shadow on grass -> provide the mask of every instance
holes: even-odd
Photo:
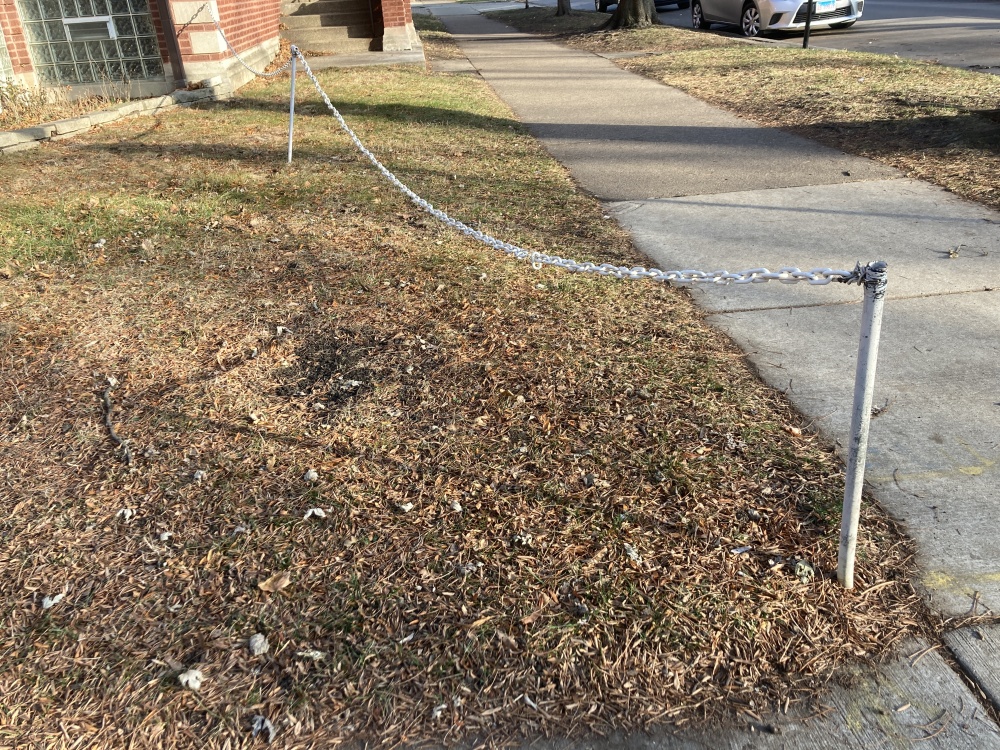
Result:
[[[450,124],[480,128],[484,130],[518,129],[522,127],[519,121],[509,118],[501,118],[453,109],[438,107],[397,104],[380,104],[376,105],[348,102],[338,102],[332,99],[334,105],[351,125],[350,117],[360,117],[396,123],[445,125]],[[289,102],[262,98],[246,97],[221,103],[201,104],[196,108],[208,110],[214,109],[239,110],[251,112],[270,112],[288,115]],[[296,103],[296,115],[327,116],[335,126],[339,126],[325,105],[317,98],[310,98]]]
[[[888,158],[895,154],[932,149],[957,148],[970,149],[982,152],[985,157],[1000,155],[1000,129],[996,124],[1000,117],[999,110],[981,110],[953,116],[926,116],[903,119],[864,121],[826,121],[808,125],[791,125],[786,128],[798,135],[836,147],[852,153],[859,153],[869,157]]]
[[[173,144],[124,142],[126,143],[92,143],[77,150],[95,153],[110,153],[120,156],[140,158],[146,157],[151,158],[166,154],[194,156],[221,162],[229,162],[235,160],[245,160],[258,167],[267,165],[282,166],[287,165],[287,147],[278,148],[218,143],[205,143]],[[341,150],[334,145],[328,150],[318,150],[296,145],[294,152],[294,161],[329,162],[332,158],[341,156]]]

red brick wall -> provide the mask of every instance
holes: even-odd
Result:
[[[240,51],[254,47],[263,42],[277,37],[279,33],[279,21],[281,0],[218,0],[220,22],[227,37],[236,50]]]
[[[217,0],[221,25],[231,44],[240,52],[250,49],[266,41],[275,39],[279,34],[280,0]],[[15,73],[24,73],[32,70],[25,34],[19,19],[15,0],[0,0],[0,23]],[[190,24],[180,36],[179,42],[182,55],[185,59],[208,61],[225,59],[231,56],[229,52],[207,55],[192,55],[189,31],[214,31],[214,24]],[[161,21],[156,3],[150,3],[150,10],[157,33],[162,59],[168,61],[166,42]],[[190,19],[175,17],[174,21],[178,30]],[[402,0],[387,0],[392,3]]]
[[[375,34],[378,38],[383,35],[386,28],[402,27],[412,22],[410,0],[370,0],[375,24]]]
[[[281,0],[217,0],[218,15],[224,34],[237,52],[241,52],[278,37]],[[195,55],[192,51],[189,32],[211,32],[216,29],[212,23],[193,23],[180,34],[179,43],[182,55],[185,60],[212,61],[230,58],[231,54],[227,49],[224,53]],[[174,16],[178,32],[189,19]]]
[[[169,54],[158,2],[153,1],[149,3],[149,7],[152,21],[156,32],[157,40],[161,58],[165,63],[169,62]]]
[[[412,17],[410,4],[409,0],[376,0],[376,13],[381,12],[382,25],[386,28],[405,26],[412,22]]]
[[[32,67],[25,36],[17,11],[15,0],[0,0],[0,22],[15,74],[31,71]]]

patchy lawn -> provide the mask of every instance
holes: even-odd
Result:
[[[315,96],[301,89],[295,164],[284,164],[288,79],[247,87],[233,102],[120,123],[4,160],[4,200],[0,202],[0,509],[0,738],[49,746],[228,748],[248,742],[254,716],[272,721],[279,746],[327,746],[355,740],[392,745],[483,741],[496,746],[523,736],[687,723],[781,700],[809,702],[838,664],[877,658],[925,622],[910,584],[910,548],[876,507],[865,504],[856,591],[844,592],[834,580],[842,477],[839,464],[779,395],[761,385],[732,343],[704,324],[684,292],[656,285],[533,270],[456,234],[411,206],[360,157]],[[524,246],[589,259],[641,263],[623,231],[581,192],[482,83],[471,77],[434,76],[412,69],[336,69],[319,75],[363,140],[421,195],[466,221]],[[128,464],[105,425],[104,394],[113,407],[111,422],[134,456]],[[204,678],[197,692],[180,685],[193,669]],[[248,644],[259,633],[269,650],[253,655]]]
[[[932,182],[966,198],[1000,209],[1000,77],[896,57],[834,50],[768,47],[714,34],[664,26],[632,31],[594,31],[608,16],[587,12],[557,19],[550,9],[498,11],[488,15],[523,30],[546,35],[571,47],[601,53],[648,51],[654,55],[617,60],[617,64],[672,86],[762,125],[782,128],[852,154],[864,156],[900,169],[909,176]]]

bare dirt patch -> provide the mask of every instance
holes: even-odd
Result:
[[[248,88],[233,102],[112,126],[5,160],[0,222],[0,330],[0,538],[0,737],[52,746],[225,748],[247,742],[256,716],[273,722],[279,746],[328,747],[339,742],[502,744],[520,737],[691,722],[778,700],[807,701],[845,660],[876,659],[925,622],[910,586],[910,548],[876,507],[865,505],[856,591],[844,592],[833,579],[842,475],[832,452],[807,431],[782,397],[760,384],[730,342],[705,325],[682,290],[532,269],[464,239],[413,208],[360,159],[315,96],[300,101],[295,165],[284,165],[288,81]],[[479,80],[369,68],[320,74],[336,102],[370,147],[416,191],[470,223],[529,248],[621,263],[640,263],[624,232],[600,213]],[[102,397],[112,376],[112,423],[135,457],[128,465],[105,429]],[[267,652],[250,653],[257,633],[267,638]],[[798,560],[816,572],[795,575]]]

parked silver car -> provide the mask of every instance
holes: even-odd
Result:
[[[808,1],[798,0],[691,0],[692,22],[695,29],[706,29],[713,23],[738,25],[745,37],[756,37],[764,31],[801,30],[805,28]],[[864,0],[813,0],[812,28],[848,28],[862,16]]]

